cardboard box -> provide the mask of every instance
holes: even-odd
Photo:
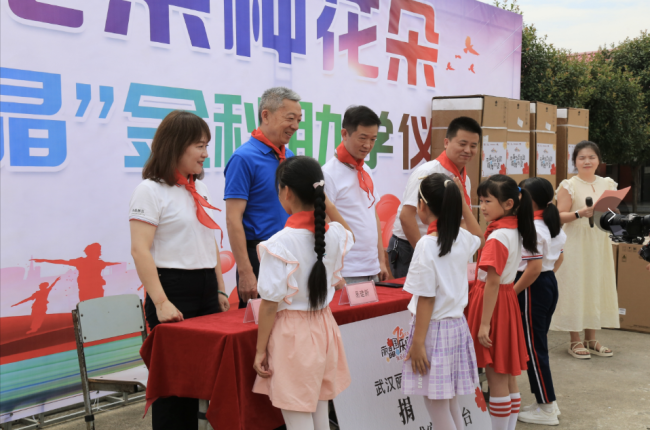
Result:
[[[507,153],[506,174],[514,179],[518,184],[522,181],[530,177],[530,102],[519,100],[508,100],[507,105]]]
[[[556,138],[557,124],[557,106],[539,102],[531,102],[530,107],[531,130],[530,135],[531,141],[530,156],[531,160],[536,160],[531,165],[530,177],[541,177],[549,180],[554,188],[556,187],[556,180],[557,164],[556,160],[557,146]]]
[[[476,95],[464,97],[433,97],[432,102],[432,109],[431,122],[432,130],[431,159],[434,159],[444,151],[444,140],[447,128],[450,122],[457,117],[464,116],[475,119],[483,128],[483,138],[481,146],[476,155],[466,167],[472,188],[471,199],[473,207],[478,205],[478,198],[475,191],[480,181],[482,171],[481,167],[485,152],[489,152],[488,156],[493,162],[490,166],[492,171],[498,165],[495,171],[505,170],[507,127],[507,99],[499,97]],[[484,151],[486,144],[490,151]],[[495,149],[495,154],[490,150]]]
[[[650,291],[650,272],[644,269],[648,263],[639,256],[638,252],[642,245],[628,244],[619,244],[618,261],[618,294],[620,325],[622,329],[644,332],[650,333]]]
[[[577,170],[571,160],[575,145],[580,142],[589,138],[589,109],[563,108],[557,110],[557,181],[559,184],[562,180],[571,178],[577,174]]]

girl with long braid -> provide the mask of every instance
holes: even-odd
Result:
[[[317,161],[309,157],[299,156],[286,159],[276,170],[276,184],[281,205],[290,216],[282,230],[257,246],[260,268],[257,288],[262,301],[259,309],[257,351],[253,367],[258,375],[252,392],[268,395],[273,405],[281,410],[288,430],[329,430],[328,402],[349,386],[350,376],[340,332],[329,307],[335,291],[335,286],[342,278],[343,258],[355,242],[347,224],[335,209],[328,208],[327,214],[333,222],[326,224],[326,200],[322,170]]]

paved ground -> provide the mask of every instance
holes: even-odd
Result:
[[[559,406],[562,412],[558,429],[575,430],[650,430],[650,335],[612,330],[603,330],[598,335],[600,341],[615,351],[615,356],[611,358],[593,357],[589,360],[576,360],[567,354],[568,334],[551,332],[549,336],[549,345],[551,349],[551,360]],[[151,414],[142,420],[144,402],[139,402],[132,405],[101,413],[96,414],[96,429],[101,430],[110,429],[131,430],[151,428]],[[54,430],[85,430],[85,424],[81,418],[47,428]],[[534,396],[530,394],[527,377],[523,375],[518,379],[524,405],[534,402]],[[544,426],[518,423],[517,430],[542,430]]]

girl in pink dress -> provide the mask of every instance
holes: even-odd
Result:
[[[276,174],[280,202],[290,216],[286,223],[285,228],[257,246],[260,263],[260,272],[257,288],[262,301],[259,310],[257,351],[253,367],[258,375],[252,392],[268,395],[273,405],[281,410],[288,430],[329,430],[328,402],[349,386],[350,376],[340,331],[329,307],[343,267],[343,258],[355,242],[347,224],[333,208],[327,208],[332,223],[326,224],[326,201],[322,171],[317,161],[309,157],[291,157],[279,165]]]

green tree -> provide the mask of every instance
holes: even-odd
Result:
[[[640,189],[641,177],[641,167],[650,161],[650,34],[646,31],[642,31],[639,36],[633,39],[628,38],[617,46],[601,49],[599,60],[605,61],[628,77],[630,81],[633,80],[638,84],[634,87],[641,93],[632,95],[633,100],[627,108],[632,109],[632,117],[636,124],[629,124],[636,129],[635,140],[631,141],[629,150],[623,154],[625,158],[623,163],[632,166],[632,181],[634,196],[633,210],[636,211],[637,202],[640,196]],[[643,108],[643,116],[637,112],[640,97]]]

